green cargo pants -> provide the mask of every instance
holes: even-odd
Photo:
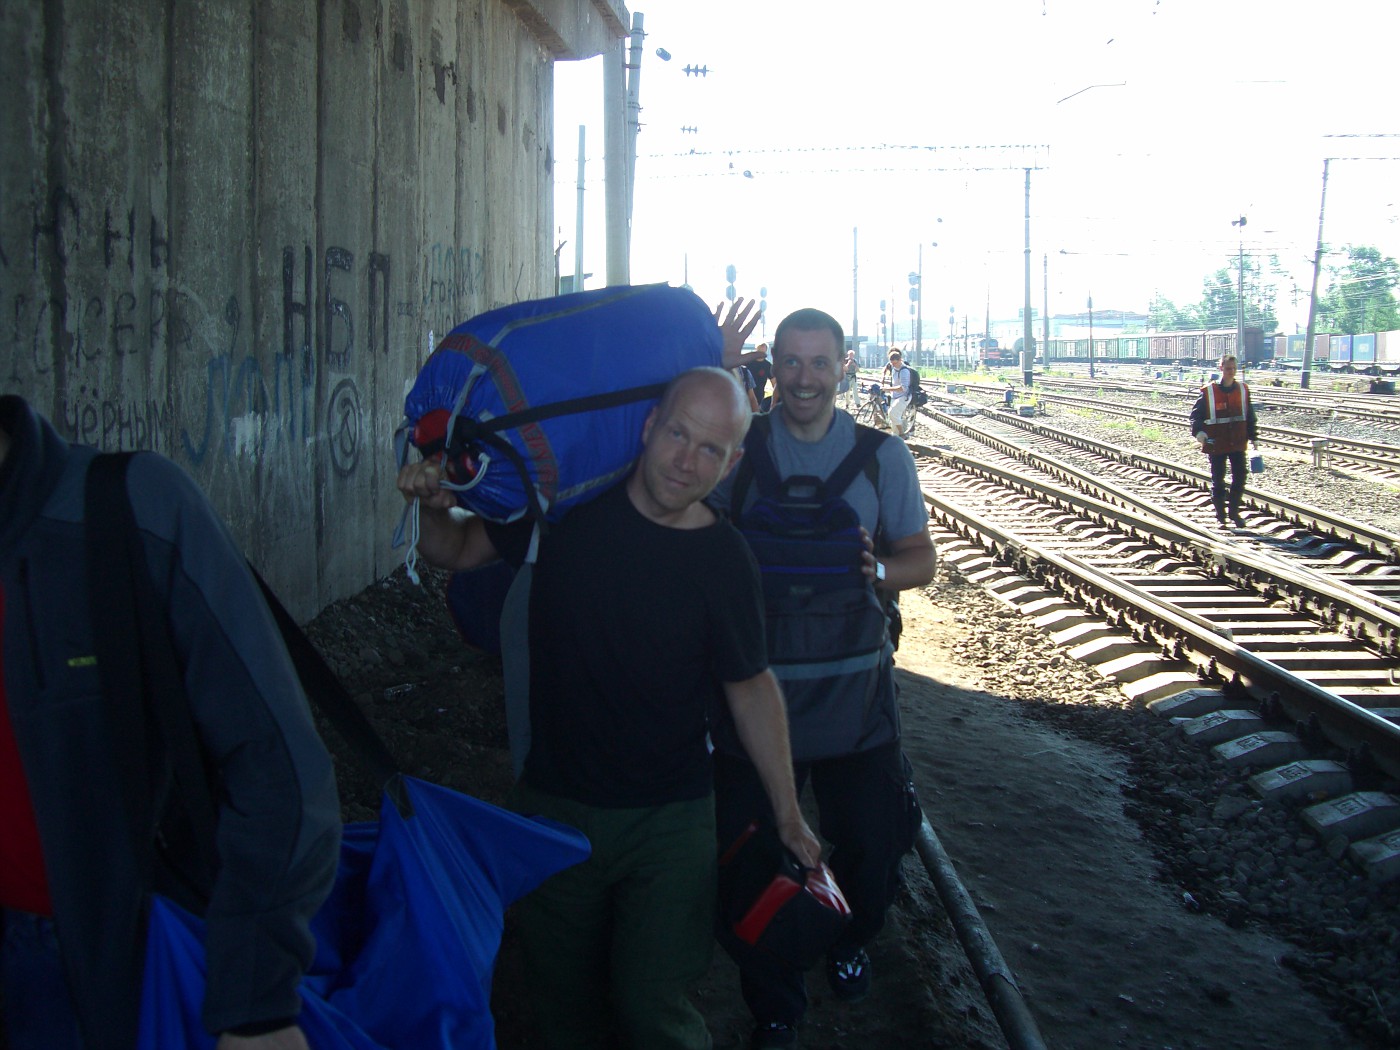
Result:
[[[590,860],[552,876],[518,905],[532,1018],[542,1046],[551,1050],[610,1050],[619,1046],[641,1050],[706,1050],[712,1045],[705,1023],[687,994],[707,970],[711,959],[716,888],[716,856],[713,797],[636,809],[609,809],[581,804],[517,785],[510,798],[511,809],[564,822],[585,833],[593,847]]]

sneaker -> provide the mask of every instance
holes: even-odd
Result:
[[[862,998],[868,993],[871,983],[871,972],[870,961],[866,952],[862,948],[848,959],[840,960],[828,958],[826,971],[829,984],[836,998],[845,1001],[853,1001]]]
[[[793,1025],[779,1022],[758,1025],[753,1031],[750,1042],[751,1050],[778,1050],[778,1048],[795,1048],[797,1044],[797,1031]]]
[[[1232,511],[1229,516],[1232,523],[1237,527],[1241,528],[1245,527],[1245,522],[1241,515],[1238,511]]]

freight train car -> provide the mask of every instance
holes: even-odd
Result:
[[[1293,368],[1301,367],[1306,343],[1306,335],[1302,334],[1280,335],[1273,337],[1274,348],[1273,362],[1276,367]],[[1326,367],[1329,360],[1333,336],[1329,333],[1317,333],[1314,338],[1313,362],[1318,367]]]
[[[1093,357],[1094,361],[1176,365],[1212,365],[1227,353],[1236,353],[1237,333],[1233,329],[1184,332],[1168,332],[1100,337],[1096,335],[1093,341]],[[1046,363],[1087,362],[1090,356],[1088,338],[1056,338],[1050,340],[1046,353]],[[1257,366],[1272,358],[1273,345],[1265,340],[1261,328],[1245,328],[1245,351],[1242,362],[1247,366]]]

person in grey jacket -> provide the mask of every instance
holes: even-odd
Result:
[[[17,396],[0,396],[0,904],[4,907],[0,963],[7,1034],[13,1050],[32,1047],[130,1048],[136,1037],[149,892],[158,891],[201,913],[206,923],[207,987],[201,1019],[222,1050],[304,1048],[297,985],[315,950],[308,923],[334,884],[341,824],[333,771],[277,628],[237,546],[193,480],[168,459],[152,453],[134,457],[125,477],[156,594],[168,610],[169,629],[206,761],[215,782],[217,868],[200,883],[182,882],[174,873],[194,869],[177,839],[165,837],[151,866],[135,844],[119,754],[99,680],[94,641],[101,617],[90,608],[84,540],[84,482],[95,449],[67,444],[48,421]],[[143,832],[166,827],[175,794],[165,771],[155,768]]]

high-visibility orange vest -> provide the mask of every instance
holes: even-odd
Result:
[[[1205,446],[1205,451],[1212,455],[1246,450],[1248,442],[1249,391],[1245,383],[1238,381],[1228,390],[1217,383],[1211,383],[1201,388],[1205,397],[1208,411],[1204,428],[1212,443]]]

